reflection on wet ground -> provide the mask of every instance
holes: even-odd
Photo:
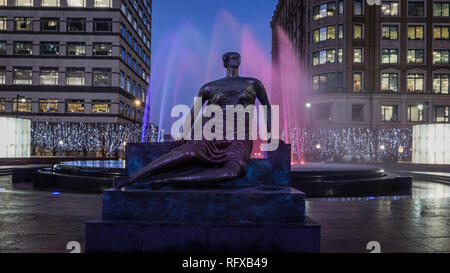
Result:
[[[381,252],[450,252],[450,186],[416,179],[413,183],[413,196],[350,198],[308,198],[306,205],[307,215],[322,226],[322,252],[369,252],[366,247],[369,241],[378,241],[381,246]],[[86,220],[100,218],[102,205],[101,194],[77,194],[71,193],[33,190],[30,184],[12,188],[10,176],[0,177],[0,252],[68,252],[65,245],[70,241],[79,241],[84,249],[84,224]]]

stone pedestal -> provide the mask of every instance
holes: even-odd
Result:
[[[253,160],[249,167],[249,172],[245,178],[224,183],[224,187],[213,189],[185,189],[165,188],[161,190],[152,190],[143,184],[122,190],[108,189],[103,194],[103,212],[101,220],[90,221],[86,223],[86,252],[320,252],[320,227],[305,216],[305,194],[289,186],[290,178],[289,169],[290,165],[289,154],[284,152],[290,147],[284,144],[278,152],[270,153],[268,159]],[[132,173],[155,158],[155,152],[166,152],[167,148],[161,146],[156,149],[151,148],[156,144],[134,144],[127,148],[127,170]]]

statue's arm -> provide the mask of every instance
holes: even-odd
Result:
[[[268,132],[271,132],[271,105],[269,100],[265,89],[262,83],[258,80],[256,80],[255,86],[256,96],[258,100],[259,100],[261,104],[267,106],[267,128]]]

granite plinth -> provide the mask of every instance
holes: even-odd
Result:
[[[252,253],[259,252],[268,253],[287,252],[291,253],[308,252],[316,253],[320,252],[320,226],[308,220],[304,223],[292,223],[286,224],[274,223],[177,223],[139,222],[105,220],[97,221],[90,221],[86,223],[86,252],[201,252],[205,253],[218,252],[224,253],[237,252],[248,252]]]
[[[304,223],[305,211],[305,197],[304,193],[289,187],[257,187],[253,188],[221,189],[188,189],[138,190],[122,190],[108,189],[103,193],[103,220],[151,221],[174,222],[187,222],[191,223],[200,222],[232,222],[241,223],[245,222],[276,223]]]
[[[221,188],[251,187],[263,185],[280,186],[289,186],[291,178],[290,173],[290,145],[280,141],[278,149],[275,151],[267,152],[267,158],[263,159],[250,159],[248,163],[246,176],[241,178],[226,182],[221,184]],[[126,147],[126,166],[127,174],[131,175],[162,155],[168,152],[175,147],[175,143],[128,143]],[[149,188],[148,183],[137,183],[129,189],[144,189]]]

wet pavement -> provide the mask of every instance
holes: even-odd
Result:
[[[450,187],[443,184],[415,180],[413,184],[413,195],[408,197],[377,197],[357,198],[307,199],[307,215],[322,226],[322,252],[367,252],[367,242],[376,241],[380,244],[381,252],[450,252]],[[100,218],[101,214],[102,202],[100,194],[80,194],[33,190],[30,184],[12,188],[10,176],[2,176],[0,180],[0,252],[70,252],[66,248],[68,241],[80,241],[82,252],[84,248],[84,224],[87,220]]]

